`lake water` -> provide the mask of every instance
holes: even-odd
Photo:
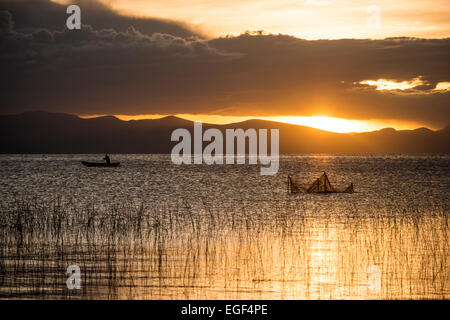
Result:
[[[261,177],[258,165],[173,165],[169,155],[114,155],[111,160],[122,162],[119,168],[88,168],[81,165],[80,160],[101,161],[103,155],[0,155],[0,232],[0,297],[13,298],[202,299],[388,299],[450,298],[450,271],[448,266],[449,234],[448,222],[450,202],[450,155],[281,155],[279,174]],[[287,194],[287,174],[310,183],[326,171],[333,185],[343,187],[353,182],[356,192],[352,194]],[[68,265],[79,265],[81,272],[81,290],[69,290],[66,285]]]

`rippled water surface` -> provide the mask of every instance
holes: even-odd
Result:
[[[450,155],[378,155],[366,156],[344,155],[305,155],[281,156],[279,174],[262,177],[258,166],[250,165],[172,165],[169,155],[114,155],[112,160],[122,162],[119,168],[88,168],[81,165],[80,160],[94,161],[103,158],[98,155],[0,155],[1,230],[0,298],[37,298],[232,299],[389,299],[450,298],[450,274],[448,263]],[[288,173],[306,182],[318,177],[325,170],[333,185],[342,187],[353,181],[355,194],[288,194],[286,181]],[[68,290],[66,268],[70,265],[79,265],[82,276],[81,290]]]

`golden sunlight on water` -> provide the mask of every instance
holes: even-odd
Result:
[[[238,216],[238,211],[228,215],[211,211],[203,216],[193,216],[186,207],[182,212],[159,211],[157,218],[136,212],[142,224],[138,227],[131,218],[125,226],[116,225],[113,219],[127,219],[118,211],[111,217],[97,217],[99,225],[94,222],[96,228],[72,234],[48,239],[43,235],[23,238],[20,245],[9,238],[7,250],[9,258],[3,261],[3,274],[16,274],[15,278],[6,277],[0,292],[2,296],[44,296],[48,298],[61,296],[118,299],[378,299],[420,299],[427,298],[448,299],[450,294],[448,265],[448,214],[413,216],[368,216],[364,218],[352,216],[333,218],[325,217],[309,217],[294,209],[278,213],[269,221],[263,212]],[[71,261],[77,261],[85,272],[82,292],[76,294],[70,293],[60,284],[65,266]],[[43,255],[39,242],[44,240],[52,261]],[[72,243],[63,250],[63,243]],[[87,219],[82,213],[80,219]],[[378,278],[380,286],[375,285]]]
[[[170,163],[167,155],[124,155],[119,161],[129,164],[114,171],[81,169],[78,161],[86,155],[2,156],[0,171],[4,184],[0,186],[4,199],[0,204],[0,297],[4,298],[171,299],[450,299],[450,272],[448,268],[449,236],[449,198],[442,188],[448,180],[448,157],[391,155],[371,156],[315,155],[305,156],[282,156],[281,175],[262,178],[254,168],[242,166],[225,170],[219,166],[207,166],[180,168]],[[286,175],[299,168],[303,169],[302,175],[308,177],[327,169],[336,185],[346,182],[350,175],[357,189],[354,194],[290,195],[286,193]],[[76,264],[81,269],[81,290],[67,290],[67,266]],[[15,196],[23,193],[23,186],[36,193],[19,199]],[[54,198],[55,190],[64,190],[63,198]],[[167,176],[178,183],[168,183]]]
[[[447,230],[432,232],[433,224],[443,222],[440,218],[432,218],[438,220],[420,221],[426,223],[421,231],[417,230],[414,221],[389,221],[377,222],[373,220],[365,221],[366,225],[356,224],[352,221],[338,221],[331,223],[317,223],[312,219],[304,219],[301,226],[290,227],[286,225],[284,230],[279,230],[279,236],[264,232],[260,234],[247,232],[232,239],[198,243],[193,252],[182,254],[179,261],[172,261],[162,258],[165,275],[162,280],[160,274],[154,273],[154,281],[148,281],[149,275],[142,274],[143,283],[136,285],[143,289],[136,292],[134,298],[226,299],[376,299],[449,298],[448,271],[445,266],[447,256],[448,246],[446,242],[438,242],[448,238]],[[129,298],[126,285],[117,294],[122,298]],[[167,282],[168,288],[160,289],[161,281]],[[380,286],[370,282],[376,281],[379,276]],[[146,288],[159,287],[158,292]]]

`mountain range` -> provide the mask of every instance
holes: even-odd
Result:
[[[178,142],[170,142],[171,132],[178,128],[185,128],[193,132],[193,122],[173,116],[150,120],[138,120],[124,121],[112,116],[105,116],[87,119],[68,114],[38,111],[12,115],[0,115],[0,154],[49,153],[170,153],[173,146]],[[433,131],[426,128],[421,128],[413,130],[397,130],[390,128],[370,132],[358,133],[335,133],[303,126],[262,120],[249,120],[241,122],[223,125],[203,124],[203,130],[214,127],[220,129],[223,133],[227,128],[280,129],[280,152],[285,154],[294,153],[450,153],[450,125],[441,130]]]

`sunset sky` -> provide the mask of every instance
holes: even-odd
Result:
[[[190,23],[210,36],[215,37],[227,35],[238,35],[245,30],[265,30],[266,32],[287,34],[306,39],[374,38],[379,38],[403,36],[435,38],[447,37],[450,33],[450,2],[445,0],[426,1],[422,0],[271,0],[229,0],[225,1],[209,0],[102,0],[121,13],[146,17],[167,18]],[[380,26],[368,25],[367,21],[370,15],[371,6],[377,6],[380,11]],[[73,2],[68,0],[60,0],[56,2],[66,3]]]
[[[32,110],[43,110],[72,113],[85,116],[112,114],[124,119],[155,118],[170,114],[212,123],[225,123],[257,118],[300,124],[337,132],[366,131],[390,127],[405,129],[423,126],[438,129],[450,124],[450,2],[443,0],[424,1],[412,0],[383,1],[344,0],[260,1],[150,0],[70,1],[81,6],[83,28],[79,31],[64,30],[66,16],[64,0],[0,0],[0,41],[4,50],[0,56],[0,63],[3,69],[0,114],[15,113]]]

